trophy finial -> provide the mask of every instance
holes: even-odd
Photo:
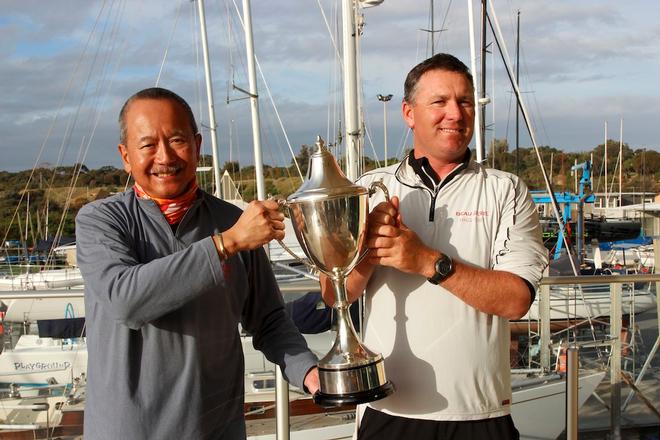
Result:
[[[325,143],[321,136],[319,135],[317,135],[316,142],[317,152],[321,152],[326,150]]]

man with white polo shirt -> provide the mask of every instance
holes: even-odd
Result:
[[[371,253],[350,275],[346,285],[351,302],[365,292],[365,345],[384,355],[387,377],[396,385],[396,392],[387,398],[358,407],[358,439],[517,439],[518,435],[510,415],[509,319],[518,319],[526,313],[534,299],[536,286],[547,263],[547,252],[543,245],[537,212],[525,184],[515,175],[486,167],[472,160],[468,146],[473,134],[475,109],[472,77],[463,62],[448,54],[438,54],[413,67],[406,79],[402,108],[403,118],[414,134],[414,148],[402,162],[366,173],[357,182],[364,186],[381,179],[392,196],[391,203],[375,198],[369,220],[367,244]],[[327,280],[323,283],[324,298],[332,303],[331,287]]]

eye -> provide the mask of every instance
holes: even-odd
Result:
[[[146,149],[154,147],[156,145],[153,143],[145,143],[139,146],[140,149]]]
[[[170,138],[170,143],[174,145],[181,145],[186,144],[186,140],[184,138],[180,137],[175,137],[171,139]]]

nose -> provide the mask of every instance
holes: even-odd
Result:
[[[167,140],[161,140],[158,143],[155,160],[159,163],[168,164],[175,160],[175,155],[173,150]]]
[[[445,108],[445,118],[452,120],[456,120],[458,121],[463,119],[463,109],[460,104],[460,103],[455,100],[449,100]]]

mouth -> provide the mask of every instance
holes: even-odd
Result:
[[[180,171],[180,167],[168,167],[164,168],[160,168],[152,170],[150,174],[156,177],[161,178],[173,177],[174,176]]]
[[[462,134],[464,131],[464,129],[458,128],[440,128],[440,130],[442,133],[453,134]]]

